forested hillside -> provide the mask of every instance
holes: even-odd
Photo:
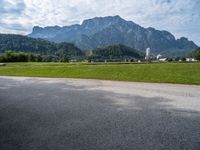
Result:
[[[26,52],[43,55],[51,55],[60,54],[70,56],[81,56],[83,55],[82,51],[73,44],[69,43],[55,43],[51,42],[41,39],[36,39],[20,35],[8,34],[0,34],[0,53],[3,53],[7,51]]]
[[[144,53],[142,53],[142,52],[126,46],[122,45],[112,45],[114,46],[110,46],[103,48],[98,48],[92,51],[92,56],[95,58],[112,59],[133,58],[139,59],[144,58]]]

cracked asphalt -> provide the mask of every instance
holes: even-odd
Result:
[[[0,149],[3,150],[200,150],[200,86],[188,85],[157,84],[149,83],[126,82],[74,79],[27,78],[23,77],[0,77]]]

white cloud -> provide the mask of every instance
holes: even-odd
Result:
[[[41,26],[49,26],[58,25],[62,26],[69,25],[76,23],[79,23],[85,19],[100,16],[119,15],[127,20],[131,20],[145,27],[151,26],[161,30],[167,30],[173,33],[178,37],[182,36],[186,36],[198,43],[200,46],[200,40],[199,36],[200,32],[200,14],[199,7],[200,9],[200,4],[199,0],[139,0],[141,1],[135,0],[76,0],[0,0],[0,32],[7,32],[25,34],[31,32],[32,27],[36,25]]]

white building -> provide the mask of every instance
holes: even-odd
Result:
[[[146,54],[145,59],[148,60],[151,58],[151,49],[149,48],[146,49]]]
[[[167,58],[162,58],[158,59],[160,62],[166,62],[167,60]]]
[[[160,54],[158,54],[156,57],[157,61],[158,60],[163,56]]]
[[[186,58],[186,62],[196,62],[198,61],[194,58]]]
[[[4,63],[0,63],[0,66],[6,66],[6,64]]]

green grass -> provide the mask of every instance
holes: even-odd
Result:
[[[4,67],[0,67],[0,76],[18,76],[37,77],[41,77],[64,78],[86,78],[95,79],[112,80],[131,81],[148,82],[167,83],[190,84],[195,84],[200,85],[200,63],[168,63],[146,64],[131,64],[111,63],[107,64],[101,63],[94,64],[80,63],[10,63]]]

